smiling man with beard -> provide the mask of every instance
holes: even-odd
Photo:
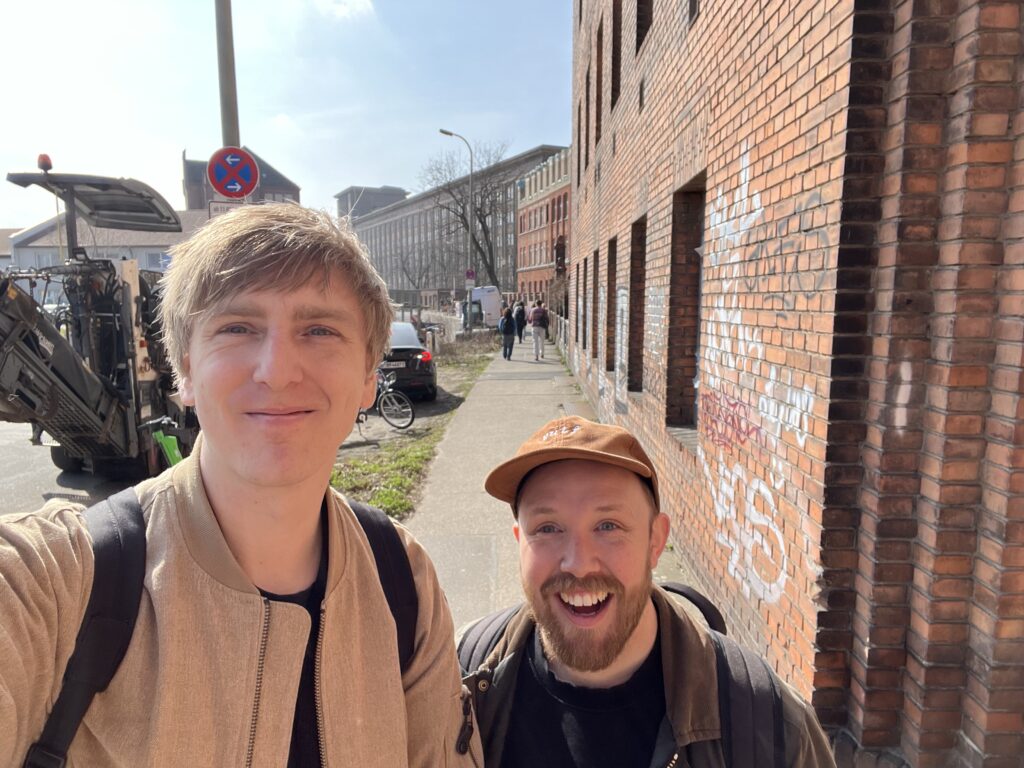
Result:
[[[637,440],[623,429],[568,416],[548,423],[521,445],[515,457],[493,469],[484,484],[489,494],[512,505],[526,605],[481,619],[464,632],[459,652],[474,699],[488,768],[536,768],[572,766],[591,768],[725,768],[729,766],[792,766],[802,768],[834,766],[833,755],[812,709],[753,655],[692,619],[665,590],[654,585],[651,574],[666,544],[670,520],[661,510],[655,467]],[[763,705],[767,700],[767,717],[748,719],[751,749],[738,748],[726,719],[730,706]],[[769,693],[719,694],[719,686],[738,679]],[[731,659],[741,657],[744,668],[763,667],[760,676],[733,676]],[[740,655],[718,662],[720,647]]]

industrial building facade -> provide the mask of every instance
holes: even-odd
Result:
[[[814,707],[834,738],[839,765],[1019,766],[1024,747],[1024,106],[1020,3],[977,0],[576,0],[574,12],[571,285],[565,349],[571,366],[602,419],[636,431],[660,470],[664,510],[672,516],[676,556],[725,614],[732,634],[758,650]]]
[[[490,275],[476,254],[470,260],[466,230],[455,214],[444,206],[452,202],[444,190],[432,189],[353,218],[352,225],[395,300],[432,306],[439,296],[460,297],[464,293],[467,267],[475,270],[477,285],[488,285],[493,278],[501,291],[512,292],[515,286],[517,180],[524,174],[564,148],[542,145],[474,172],[474,195],[478,209],[487,212],[476,221],[477,238],[486,238],[493,246],[494,274]],[[458,199],[468,193],[468,175],[452,181],[452,191]]]

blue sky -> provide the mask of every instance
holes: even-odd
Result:
[[[566,0],[521,0],[499,3],[482,0],[236,0],[232,1],[241,140],[301,187],[304,204],[334,209],[333,195],[347,186],[393,184],[415,191],[424,162],[442,151],[464,148],[460,141],[438,135],[441,126],[481,143],[508,141],[510,155],[542,143],[568,144],[570,135],[571,3]],[[177,208],[183,207],[180,153],[205,161],[221,144],[214,10],[214,0],[39,0],[0,3],[0,87],[5,104],[0,116],[0,173],[34,170],[38,152],[50,153],[55,171],[133,177],[150,184]],[[25,190],[0,180],[0,227],[27,227],[53,214],[53,197],[37,189]]]

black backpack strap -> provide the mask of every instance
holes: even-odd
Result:
[[[765,768],[785,768],[785,737],[780,682],[764,659],[717,632],[710,632],[716,651],[720,719],[722,727],[722,743],[726,766]]]
[[[123,659],[133,633],[142,593],[146,559],[145,527],[140,503],[134,489],[128,488],[85,510],[84,518],[92,540],[95,566],[91,593],[73,651],[64,674],[62,687],[37,742],[31,746],[24,764],[25,768],[60,768],[65,765],[67,752],[95,694],[106,689]]]
[[[348,501],[366,535],[374,555],[381,585],[395,621],[401,670],[404,675],[414,655],[416,626],[418,618],[418,595],[407,553],[399,535],[390,518],[381,510],[359,502]]]
[[[677,582],[666,582],[659,585],[663,589],[686,598],[698,608],[711,629],[723,635],[727,634],[726,624],[722,615],[715,605],[705,596],[693,587]]]
[[[468,626],[462,636],[458,644],[457,653],[464,674],[468,674],[478,669],[494,648],[514,615],[521,610],[523,605],[519,604],[493,613],[479,619]]]

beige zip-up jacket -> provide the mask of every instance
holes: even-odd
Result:
[[[108,689],[95,698],[69,751],[69,766],[284,766],[287,762],[295,703],[310,621],[305,607],[265,600],[245,575],[226,544],[203,487],[196,450],[188,460],[137,487],[147,526],[147,565],[138,619],[128,651]],[[419,608],[415,655],[404,677],[400,673],[394,622],[379,581],[371,548],[345,500],[331,491],[328,506],[329,565],[318,652],[317,697],[323,764],[331,768],[480,766],[480,746],[475,732],[468,755],[459,755],[454,747],[464,720],[451,614],[429,558],[407,530],[399,527],[418,588]],[[59,691],[91,589],[93,564],[90,540],[77,506],[52,501],[41,512],[0,518],[0,766],[20,766]]]

